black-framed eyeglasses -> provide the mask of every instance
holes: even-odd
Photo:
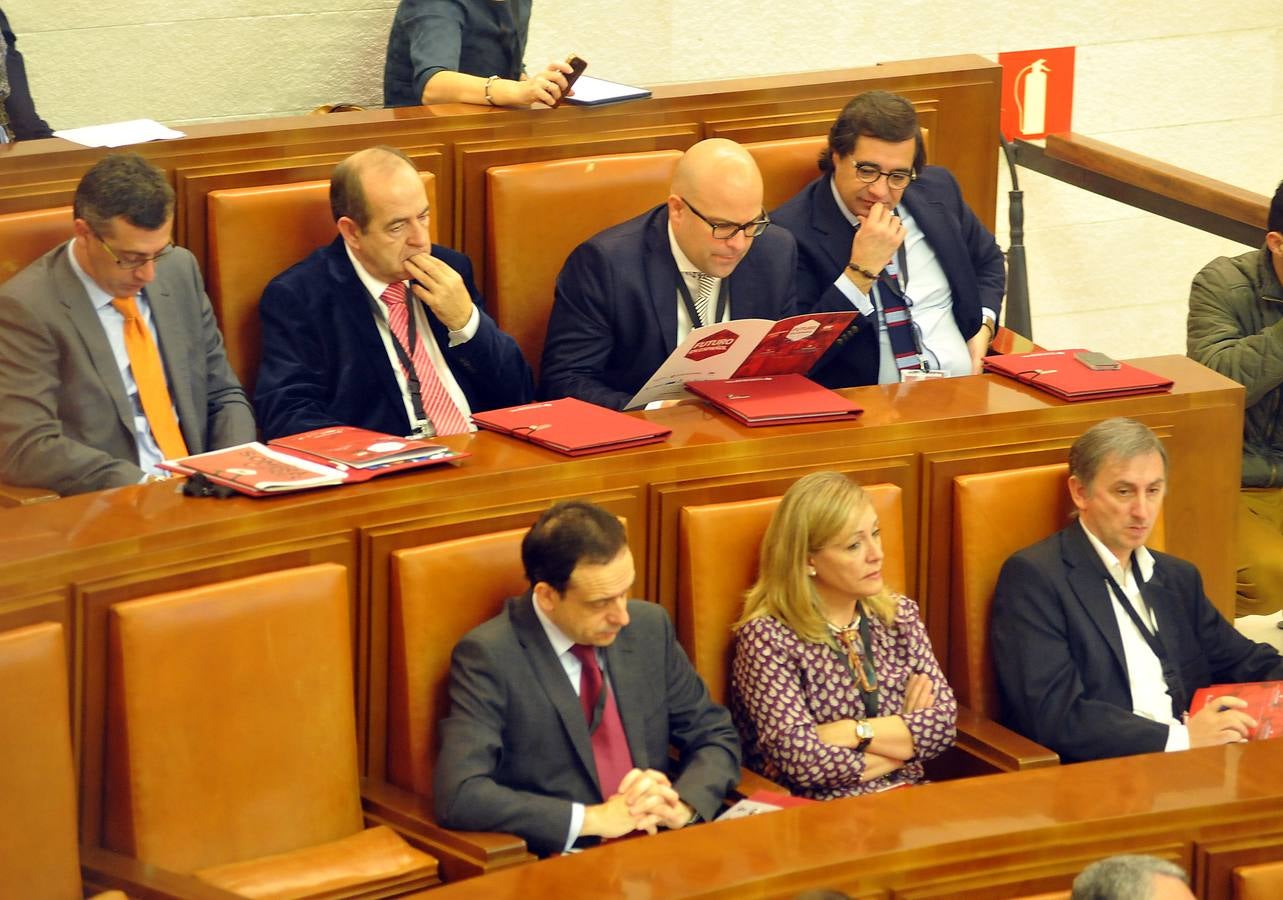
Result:
[[[764,209],[757,219],[741,224],[718,222],[713,222],[692,205],[683,197],[679,197],[684,205],[699,218],[711,227],[713,238],[719,240],[728,240],[734,237],[738,232],[743,231],[747,238],[754,238],[761,235],[770,224],[770,220]]]
[[[136,254],[118,254],[97,232],[93,231],[95,237],[112,258],[118,268],[129,270],[135,270],[141,268],[149,263],[156,262],[174,249],[174,245],[171,241],[157,253],[151,256],[143,256]]]
[[[901,190],[917,179],[916,173],[912,171],[897,170],[889,172],[881,170],[879,166],[869,163],[854,162],[853,167],[857,177],[861,182],[869,184],[876,183],[881,177],[886,177],[888,187],[895,190]]]

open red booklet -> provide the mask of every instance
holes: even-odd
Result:
[[[1199,689],[1195,694],[1190,707],[1190,715],[1195,714],[1207,705],[1209,699],[1230,696],[1235,696],[1247,702],[1246,712],[1258,722],[1257,728],[1248,735],[1251,740],[1263,740],[1283,736],[1283,681],[1261,682],[1215,685]]]
[[[466,458],[469,454],[442,446],[344,426],[337,426],[275,440],[270,446],[255,442],[162,462],[161,467],[182,474],[200,473],[210,480],[251,496],[262,496],[341,484],[362,482],[381,475]],[[379,459],[360,466],[328,458],[326,453],[355,455],[359,452],[349,448],[363,441],[368,448],[378,447],[383,455]],[[418,444],[412,457],[403,456],[408,444]],[[392,444],[401,445],[401,451],[392,451]],[[304,452],[303,446],[314,448]]]
[[[661,441],[671,433],[671,429],[648,421],[575,398],[562,398],[557,400],[528,404],[473,414],[472,419],[478,426],[537,444],[567,455],[578,456],[637,446]]]
[[[834,420],[852,420],[861,413],[862,409],[835,392],[819,385],[802,375],[789,374],[774,376],[739,378],[690,382],[685,386],[691,392],[701,396],[746,425],[759,426]]]
[[[413,438],[404,438],[351,426],[332,426],[275,439],[268,443],[272,446],[332,464],[366,470],[394,466],[404,468],[406,463],[427,464],[455,458],[461,454],[443,445]]]
[[[1081,401],[1170,391],[1173,381],[1120,361],[1116,369],[1098,369],[1090,367],[1076,357],[1088,351],[1079,349],[1041,351],[985,357],[984,370],[1013,378],[1068,401]]]

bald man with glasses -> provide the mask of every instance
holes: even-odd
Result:
[[[944,168],[925,165],[925,147],[913,105],[903,97],[883,91],[869,91],[850,100],[831,128],[828,143],[819,158],[820,175],[772,214],[773,222],[792,233],[798,243],[797,298],[801,311],[859,311],[844,341],[834,346],[814,368],[810,377],[831,388],[977,373],[995,331],[1005,286],[1004,258],[993,237],[964,202],[957,180]]]
[[[589,239],[571,253],[559,275],[544,350],[539,393],[544,400],[568,396],[621,410],[693,328],[734,319],[757,318],[776,320],[795,314],[796,245],[790,234],[772,225],[763,208],[763,180],[752,157],[739,145],[723,138],[698,142],[683,155],[676,168],[667,202]]]
[[[166,474],[156,466],[162,460],[253,441],[256,432],[251,407],[226,358],[223,343],[194,258],[171,243],[174,195],[163,173],[136,154],[112,154],[97,162],[82,179],[74,195],[74,238],[46,253],[0,286],[0,481],[70,494],[133,484]]]

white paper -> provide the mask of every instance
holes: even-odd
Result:
[[[738,319],[723,323],[716,323],[693,330],[630,401],[625,409],[634,409],[655,401],[678,399],[690,396],[685,390],[685,384],[692,381],[731,378],[776,322],[765,319]],[[699,359],[691,359],[687,356],[697,344],[724,331],[732,343],[719,353]]]
[[[113,148],[156,140],[171,139],[185,137],[184,133],[169,128],[153,120],[147,119],[137,119],[128,121],[89,126],[73,129],[54,131],[55,136],[89,147],[102,147]]]
[[[651,92],[647,89],[609,81],[585,75],[580,76],[575,82],[572,89],[573,94],[565,99],[567,103],[591,104],[648,97]]]

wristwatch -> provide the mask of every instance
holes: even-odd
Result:
[[[855,726],[855,732],[859,742],[856,747],[857,752],[863,752],[867,748],[874,738],[874,731],[872,725],[866,720],[856,720],[854,724]]]

